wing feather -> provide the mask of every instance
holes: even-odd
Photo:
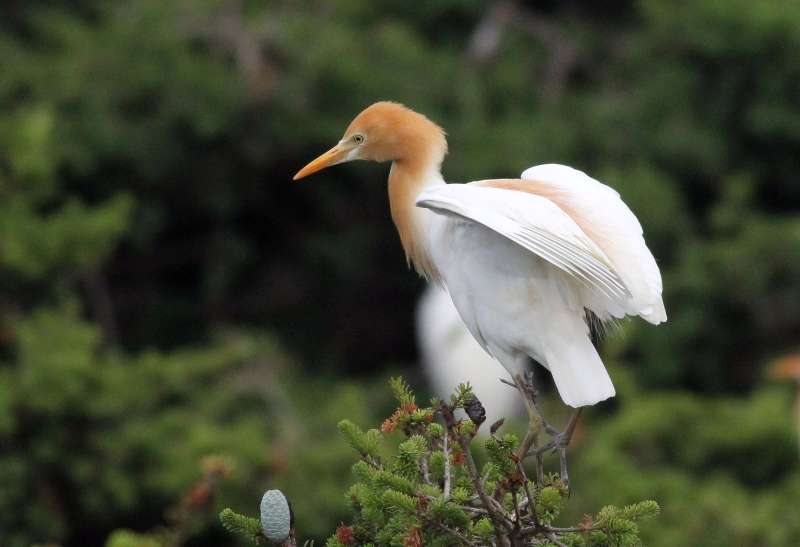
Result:
[[[550,200],[541,196],[470,184],[450,184],[428,189],[419,195],[416,202],[417,206],[430,209],[441,214],[454,215],[482,225],[505,237],[571,275],[586,287],[599,291],[608,298],[614,300],[630,298],[630,292],[606,255],[581,229],[569,216]]]
[[[627,313],[641,316],[652,323],[657,324],[667,319],[662,297],[662,281],[660,271],[652,254],[644,241],[642,227],[635,215],[622,200],[618,192],[581,171],[567,166],[555,164],[546,164],[532,167],[523,172],[521,176],[534,193],[539,192],[550,197],[556,205],[566,212],[603,251],[632,294],[630,301],[620,309],[615,304],[599,302],[589,307],[603,317],[614,316],[619,317]]]

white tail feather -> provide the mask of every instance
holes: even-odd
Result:
[[[615,395],[615,389],[603,363],[591,341],[585,335],[576,337],[564,343],[554,346],[547,350],[545,354],[547,365],[552,375],[561,398],[569,406],[578,407],[596,404]]]

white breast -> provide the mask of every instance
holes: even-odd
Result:
[[[440,230],[432,231],[432,254],[455,305],[467,327],[484,349],[507,366],[517,363],[523,367],[525,353],[545,365],[542,349],[541,330],[536,326],[547,317],[550,297],[547,293],[552,283],[553,271],[542,259],[531,253],[524,252],[519,246],[485,227],[455,218],[445,218]]]

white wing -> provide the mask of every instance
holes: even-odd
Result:
[[[599,291],[607,298],[613,301],[630,299],[630,293],[607,256],[581,229],[569,216],[549,199],[532,194],[470,184],[447,184],[426,190],[417,197],[416,205],[447,215],[454,215],[485,226],[507,238],[571,275],[588,288]]]
[[[548,164],[532,167],[523,172],[521,177],[534,185],[544,185],[543,192],[568,214],[605,254],[631,294],[631,299],[623,309],[610,305],[586,306],[596,312],[605,310],[608,314],[619,317],[626,313],[639,315],[653,324],[659,324],[667,319],[662,297],[662,281],[659,269],[644,240],[642,227],[634,214],[621,199],[616,191],[578,170],[559,164]]]

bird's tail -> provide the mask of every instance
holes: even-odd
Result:
[[[595,348],[586,334],[559,341],[557,338],[545,353],[546,364],[552,375],[561,398],[569,406],[578,407],[596,404],[615,395],[615,389],[603,363]]]

